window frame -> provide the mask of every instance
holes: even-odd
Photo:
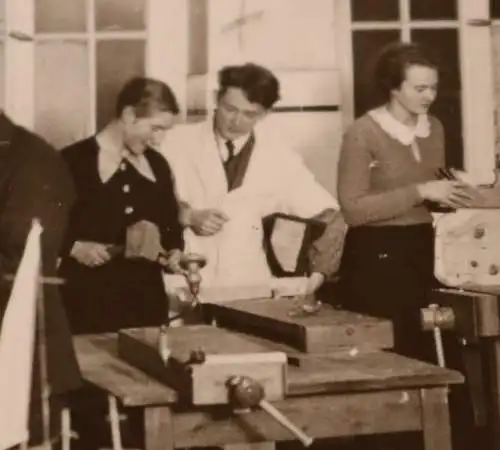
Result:
[[[443,29],[454,28],[458,29],[461,84],[461,106],[464,168],[474,176],[480,183],[491,183],[495,164],[494,87],[492,70],[478,71],[476,67],[492,67],[492,52],[480,51],[477,49],[492,48],[489,11],[489,0],[457,0],[458,11],[458,20],[410,20],[410,0],[399,0],[401,16],[399,21],[367,21],[352,23],[350,1],[342,0],[334,0],[336,11],[337,44],[336,48],[338,59],[342,100],[341,110],[344,129],[354,120],[354,81],[352,45],[352,32],[356,30],[368,30],[401,29],[401,39],[409,42],[412,29]],[[499,18],[495,22],[500,22]]]
[[[5,0],[5,87],[5,111],[16,122],[33,130],[35,123],[35,60],[36,42],[70,39],[83,40],[89,44],[89,65],[88,74],[90,83],[89,108],[90,113],[86,125],[88,134],[95,132],[97,107],[96,102],[96,45],[99,40],[116,39],[124,40],[128,39],[145,41],[145,75],[167,82],[175,92],[181,107],[181,118],[185,116],[185,100],[187,65],[187,56],[181,47],[187,40],[186,2],[173,2],[162,0],[146,0],[146,30],[136,31],[95,31],[95,0],[87,0],[87,31],[80,32],[35,33],[35,0]]]

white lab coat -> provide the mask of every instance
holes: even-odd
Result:
[[[272,278],[263,247],[262,217],[278,212],[309,218],[328,208],[338,208],[337,202],[315,179],[298,154],[284,145],[283,141],[256,129],[255,135],[256,141],[242,185],[238,188],[228,192],[226,177],[214,134],[212,121],[193,124],[180,125],[169,132],[160,150],[171,165],[179,199],[186,202],[194,209],[216,208],[225,212],[230,218],[219,233],[210,237],[197,236],[190,229],[185,230],[186,251],[200,253],[209,261],[202,272],[204,286],[240,286],[269,285]]]

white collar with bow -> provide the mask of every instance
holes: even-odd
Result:
[[[422,114],[418,116],[416,127],[410,127],[397,120],[388,110],[386,106],[382,106],[372,110],[368,113],[373,120],[390,136],[404,145],[411,145],[415,143],[417,137],[420,138],[427,138],[430,134],[430,124],[427,114]]]

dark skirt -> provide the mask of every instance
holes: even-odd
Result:
[[[390,319],[393,324],[395,344],[394,348],[396,352],[409,356],[427,360],[435,358],[433,354],[432,335],[421,330],[420,321],[420,309],[428,304],[430,291],[438,284],[433,275],[434,259],[434,231],[431,223],[405,226],[357,227],[348,230],[340,270],[340,278],[339,293],[342,305],[346,309],[378,317]]]
[[[168,298],[164,289],[161,267],[148,261],[128,260],[118,256],[116,259],[100,267],[90,268],[73,261],[69,261],[61,268],[61,274],[66,280],[62,290],[63,299],[70,324],[72,334],[87,334],[92,333],[115,332],[122,328],[153,326],[160,325],[165,322],[168,316]]]

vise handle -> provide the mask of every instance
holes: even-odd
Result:
[[[432,330],[436,328],[449,330],[454,328],[455,324],[455,315],[453,309],[450,307],[443,307],[436,304],[431,304],[425,308],[421,308],[421,323],[422,329],[427,331]]]
[[[293,423],[276,408],[264,398],[264,388],[258,381],[246,376],[232,376],[227,380],[226,385],[229,391],[229,397],[232,404],[238,408],[253,408],[258,406],[262,409],[281,425],[293,434],[296,438],[300,440],[304,447],[308,447],[313,443],[314,439],[308,435]]]

